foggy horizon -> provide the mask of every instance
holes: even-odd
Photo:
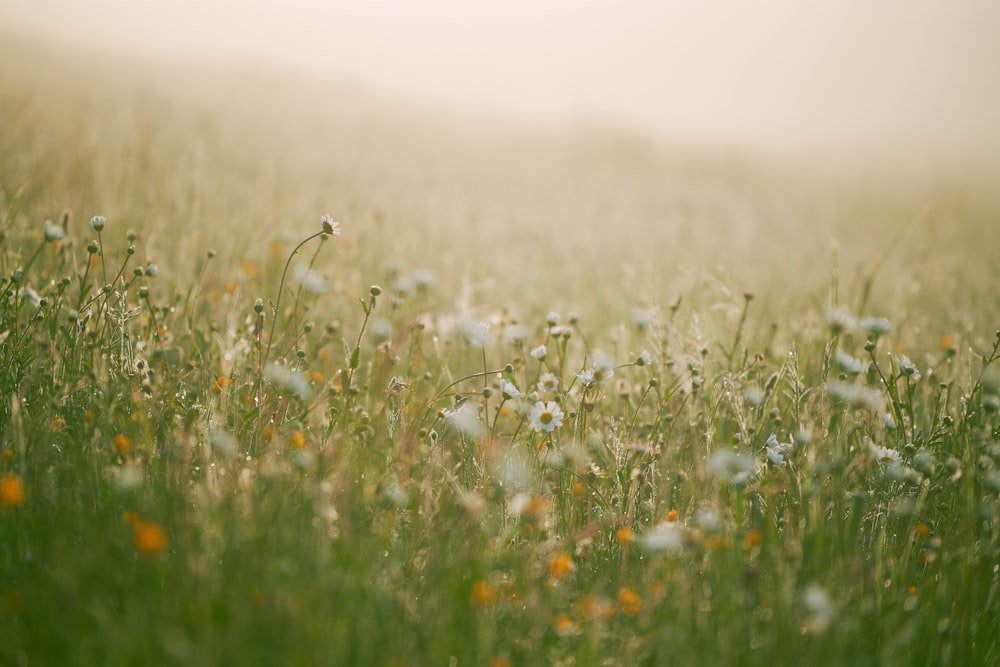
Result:
[[[1000,83],[992,70],[1000,58],[1000,8],[970,1],[942,7],[928,3],[873,8],[854,3],[821,2],[804,7],[776,0],[752,6],[737,2],[683,3],[515,2],[498,6],[437,0],[414,6],[388,0],[364,3],[297,0],[289,3],[179,2],[104,0],[84,6],[62,0],[43,0],[24,7],[0,3],[0,16],[8,33],[59,42],[66,48],[82,47],[210,63],[238,64],[352,81],[381,95],[463,113],[547,123],[593,120],[692,145],[757,150],[781,154],[926,160],[995,162],[1000,150]]]

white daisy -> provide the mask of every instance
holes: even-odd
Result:
[[[545,373],[540,378],[537,386],[540,392],[554,392],[558,387],[559,381],[554,373]]]
[[[500,379],[500,390],[502,395],[505,400],[511,400],[520,398],[524,396],[524,393],[519,390],[514,383],[510,382],[505,379]]]
[[[538,401],[530,411],[529,418],[532,428],[537,432],[544,431],[551,432],[562,425],[564,414],[558,405],[553,401]]]

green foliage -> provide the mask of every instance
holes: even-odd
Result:
[[[881,293],[875,270],[806,274],[799,285],[773,283],[750,299],[724,271],[662,289],[631,283],[616,293],[600,270],[578,284],[546,265],[529,297],[512,298],[505,283],[474,298],[399,264],[384,271],[377,237],[365,237],[345,218],[345,239],[328,216],[299,237],[193,254],[180,251],[193,223],[171,230],[153,222],[131,232],[113,215],[86,223],[70,211],[46,226],[44,220],[79,196],[89,216],[117,196],[124,211],[138,205],[102,172],[64,174],[51,162],[53,185],[20,183],[11,176],[30,156],[7,149],[0,289],[0,663],[65,665],[644,664],[989,665],[1000,659],[1000,578],[1000,346],[998,301],[985,289],[948,297],[948,280],[932,281],[901,302]],[[983,243],[958,253],[984,263],[970,278],[993,276]],[[897,261],[899,276],[922,276],[918,260]],[[582,314],[562,319],[550,308],[585,302]],[[162,215],[179,217],[196,203],[183,197]],[[748,276],[767,264],[747,259]],[[364,287],[376,273],[385,287]]]

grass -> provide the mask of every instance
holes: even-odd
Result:
[[[242,91],[175,80],[146,83],[133,72],[106,79],[54,68],[57,56],[39,52],[28,69],[4,69],[0,101],[8,126],[0,154],[3,235],[0,280],[0,657],[8,664],[459,664],[645,664],[990,665],[999,661],[1000,467],[996,200],[971,177],[872,180],[862,187],[831,175],[813,179],[776,167],[662,154],[627,136],[493,127],[504,139],[386,111],[376,101],[322,96],[323,105],[299,106],[316,91],[281,82],[282,100],[262,100]],[[537,385],[547,372],[559,382],[550,392]]]

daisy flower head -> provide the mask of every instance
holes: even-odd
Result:
[[[589,387],[595,384],[602,384],[614,375],[615,362],[612,358],[599,352],[595,357],[591,368],[584,370],[577,374],[577,378],[586,386]]]
[[[50,220],[44,220],[44,237],[46,241],[51,242],[60,240],[65,237],[65,230],[59,225],[54,223]]]
[[[882,467],[890,467],[899,465],[902,461],[902,457],[898,451],[894,449],[886,447],[878,447],[869,441],[868,446],[869,452],[878,462]]]
[[[471,318],[464,318],[460,324],[460,329],[467,342],[473,347],[483,348],[489,345],[492,341],[491,325],[487,322],[483,321],[477,321]]]
[[[766,453],[769,460],[775,465],[783,465],[785,462],[785,456],[793,449],[793,443],[782,443],[778,441],[776,435],[772,433],[767,440],[766,449]]]
[[[833,335],[851,331],[857,328],[857,321],[846,306],[837,306],[829,309],[826,315],[826,321]]]
[[[900,355],[897,360],[898,367],[901,373],[913,381],[918,381],[922,377],[914,363],[905,355]]]
[[[531,350],[529,354],[533,358],[540,361],[546,358],[547,353],[547,349],[545,345],[539,345]]]
[[[637,357],[635,361],[636,365],[641,366],[647,366],[651,364],[652,358],[649,352],[644,349]]]
[[[562,425],[564,414],[556,402],[552,401],[538,401],[532,408],[529,415],[529,420],[534,431],[538,432],[542,431],[551,432]]]
[[[851,375],[857,375],[866,372],[868,368],[868,364],[846,352],[838,348],[836,352],[836,362],[840,370]]]
[[[106,224],[106,217],[98,215],[92,217],[89,223],[93,229],[99,232],[103,230]]]
[[[736,485],[741,486],[748,482],[753,475],[755,466],[752,458],[744,453],[729,449],[721,449],[715,451],[708,460],[707,468],[710,474]]]
[[[537,385],[540,392],[553,392],[558,388],[559,382],[557,376],[553,373],[549,372],[542,375],[541,376]]]
[[[524,396],[523,392],[519,390],[515,384],[502,378],[500,381],[500,390],[502,395],[505,400],[509,400],[518,399]]]
[[[884,318],[876,317],[865,317],[860,320],[859,324],[860,328],[866,332],[870,336],[874,338],[888,333],[892,330],[892,325],[890,321]]]
[[[325,213],[321,218],[321,224],[324,233],[334,236],[341,236],[342,232],[339,222],[333,220],[331,216]]]

